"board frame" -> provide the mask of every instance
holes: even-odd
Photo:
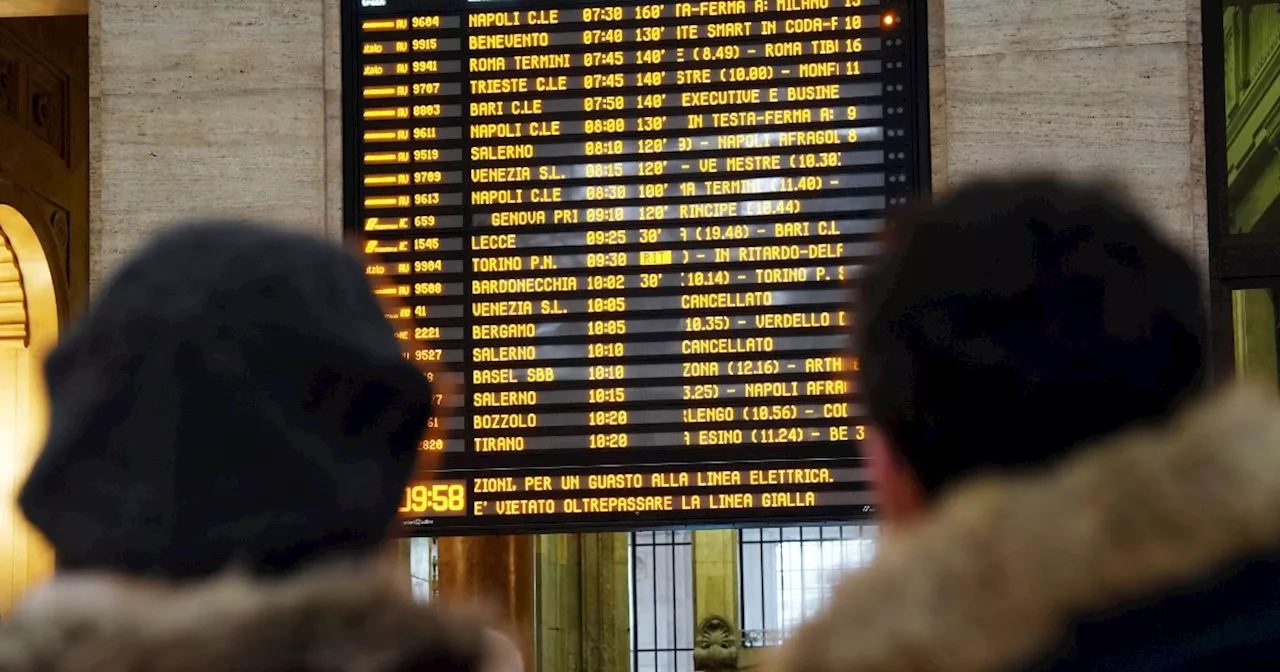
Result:
[[[441,525],[438,533],[430,525],[397,526],[397,536],[469,536],[473,535],[624,531],[642,529],[673,529],[738,528],[768,525],[841,522],[873,518],[875,514],[850,511],[848,516],[829,515],[816,517],[801,510],[781,508],[752,511],[751,519],[688,520],[681,522],[646,523],[641,516],[632,514],[612,517],[566,518],[564,513],[545,517],[533,523],[501,516],[467,517],[482,523],[463,525],[453,524]],[[341,40],[342,216],[342,237],[348,244],[360,239],[359,171],[357,158],[360,154],[357,128],[358,102],[353,92],[358,91],[360,78],[356,68],[358,32],[354,30],[358,16],[356,5],[363,0],[341,0]],[[929,198],[932,190],[932,146],[930,105],[928,25],[930,20],[926,0],[895,0],[909,9],[912,26],[912,47],[910,51],[915,114],[911,122],[914,176],[917,199]],[[588,0],[479,0],[485,12],[515,7],[522,9],[561,9],[599,5]],[[450,479],[447,454],[442,454],[435,473],[442,479]],[[464,6],[469,3],[446,0],[441,5]],[[693,466],[686,462],[674,463],[686,470]],[[469,204],[460,206],[467,215]],[[657,466],[651,462],[645,462],[644,467]]]

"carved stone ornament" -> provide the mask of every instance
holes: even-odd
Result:
[[[738,630],[727,619],[715,615],[706,618],[699,625],[696,633],[693,653],[695,670],[699,672],[726,672],[738,669],[740,641]]]
[[[49,216],[50,227],[53,233],[58,255],[62,262],[62,268],[69,273],[67,278],[70,283],[69,268],[70,270],[69,229],[69,212],[58,206]]]
[[[32,87],[41,87],[31,92],[29,115],[30,122],[29,127],[31,133],[48,144],[66,159],[65,132],[65,124],[62,93],[55,87],[32,81]]]
[[[14,113],[13,102],[17,96],[17,69],[13,61],[5,59],[4,54],[0,54],[0,111],[12,117]]]
[[[68,121],[67,116],[68,112],[67,105],[70,83],[67,73],[33,60],[28,64],[27,75],[27,109],[28,129],[33,135],[46,143],[65,160],[69,160],[67,137]]]
[[[40,128],[44,128],[48,126],[52,113],[50,96],[45,93],[36,93],[31,100],[31,118],[33,126]]]

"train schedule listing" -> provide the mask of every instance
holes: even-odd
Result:
[[[711,460],[747,474],[755,462],[783,460],[783,468],[856,468],[863,409],[856,385],[857,360],[843,355],[851,325],[849,303],[863,267],[877,255],[885,211],[921,189],[918,7],[911,0],[724,0],[553,7],[525,2],[480,3],[364,0],[346,12],[347,231],[359,241],[381,291],[404,305],[390,315],[411,359],[441,367],[458,377],[448,437],[423,444],[444,453],[443,487],[407,494],[405,516],[462,532],[511,510],[535,529],[545,520],[618,514],[636,502],[667,502],[662,494],[517,498],[530,504],[496,504],[466,474],[475,469],[646,469],[663,463],[689,475]],[[774,510],[802,517],[846,515],[867,503],[848,479],[814,489],[719,493],[754,506],[694,507],[701,497],[646,508],[654,523],[715,515],[729,521]]]

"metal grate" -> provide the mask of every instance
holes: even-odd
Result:
[[[836,526],[775,527],[742,529],[739,536],[740,570],[739,585],[742,609],[742,625],[745,645],[754,647],[778,645],[804,620],[814,615],[828,599],[842,575],[867,565],[874,555],[879,529],[877,525],[843,525]]]
[[[693,672],[694,604],[691,532],[686,531],[661,531],[657,532],[636,532],[631,534],[632,570],[632,672]]]
[[[415,537],[409,539],[409,565],[412,593],[415,600],[421,602],[429,602],[437,595],[438,583],[438,557],[436,540],[433,538]]]

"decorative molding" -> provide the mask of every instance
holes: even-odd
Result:
[[[694,660],[694,669],[698,672],[726,672],[738,670],[738,661],[740,649],[740,637],[737,628],[726,618],[716,615],[706,617],[699,625],[696,634],[693,654]]]
[[[45,128],[51,125],[53,114],[51,108],[52,105],[50,96],[44,92],[36,92],[31,98],[31,117],[33,126],[39,128]]]
[[[16,255],[3,230],[0,230],[0,348],[24,348],[28,346],[30,334],[25,290]]]
[[[0,169],[0,204],[21,204],[19,209],[33,226],[41,231],[45,244],[45,253],[46,257],[61,279],[69,286],[71,281],[70,211],[50,198],[15,181],[4,171]]]
[[[22,128],[51,148],[67,165],[71,166],[70,127],[71,76],[65,70],[41,57],[23,44],[12,31],[0,29],[0,75],[7,73],[0,85],[0,112],[13,119]]]
[[[18,62],[4,51],[0,51],[0,112],[10,117],[17,118],[18,84]]]
[[[0,5],[0,18],[16,18],[85,15],[89,12],[89,0],[4,0]]]
[[[48,144],[64,161],[69,159],[68,145],[69,125],[68,103],[70,82],[68,74],[32,62],[29,66],[28,87],[29,122],[28,130],[36,137]]]
[[[62,262],[64,272],[66,272],[68,282],[70,282],[70,249],[69,240],[70,236],[69,211],[55,204],[51,204],[53,210],[49,217],[50,227],[52,231],[58,257]]]

